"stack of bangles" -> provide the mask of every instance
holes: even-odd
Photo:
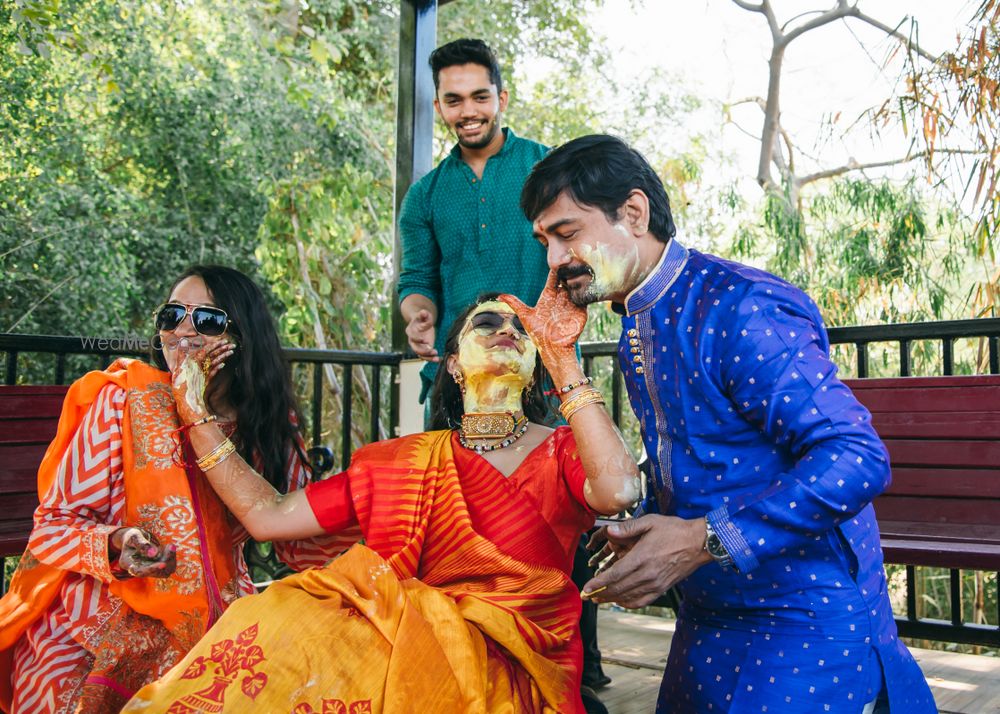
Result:
[[[581,409],[592,404],[605,404],[604,398],[600,391],[595,388],[591,387],[579,392],[560,405],[559,409],[563,417],[568,423],[573,415]]]
[[[228,438],[218,444],[211,452],[197,460],[196,463],[199,469],[204,472],[216,466],[227,458],[236,451],[235,444]]]

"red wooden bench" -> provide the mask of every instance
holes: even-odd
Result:
[[[945,377],[915,377],[845,380],[859,400],[872,412],[874,426],[889,450],[892,472],[892,486],[874,502],[886,561],[905,564],[995,571],[1000,570],[1000,375]]]
[[[0,556],[19,555],[23,552],[32,523],[32,514],[38,503],[36,483],[38,467],[48,445],[55,435],[57,422],[68,386],[0,386],[0,496],[3,506],[0,510]]]

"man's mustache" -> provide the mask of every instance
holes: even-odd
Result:
[[[562,266],[557,270],[556,275],[559,282],[565,284],[566,281],[578,276],[588,275],[592,276],[593,273],[589,266],[583,265],[569,265],[567,266]]]

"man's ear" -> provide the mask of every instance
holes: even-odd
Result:
[[[441,114],[440,103],[436,96],[433,101],[433,105],[436,113],[443,121],[445,117]]]
[[[505,112],[509,101],[509,95],[507,89],[503,89],[499,94],[498,98],[499,108],[500,113]]]
[[[629,194],[619,213],[631,233],[636,237],[641,237],[647,233],[649,225],[649,199],[641,189],[633,189]]]

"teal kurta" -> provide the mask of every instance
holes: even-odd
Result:
[[[410,294],[421,294],[432,300],[438,308],[435,348],[442,354],[445,334],[459,312],[483,292],[500,291],[514,294],[529,304],[534,304],[544,286],[548,272],[545,249],[532,237],[531,225],[520,210],[520,194],[530,169],[549,151],[545,146],[516,136],[513,131],[504,128],[505,140],[500,152],[488,159],[481,180],[462,159],[459,145],[433,170],[411,186],[404,199],[400,215],[400,233],[403,253],[398,292],[401,301]],[[436,372],[437,364],[428,362],[421,373],[424,378],[423,398]]]

